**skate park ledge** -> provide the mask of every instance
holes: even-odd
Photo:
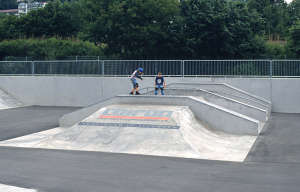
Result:
[[[189,89],[173,88],[165,88],[164,90],[166,95],[181,96],[194,96],[198,97],[203,98],[207,101],[218,105],[236,112],[240,113],[258,120],[264,122],[268,121],[268,120],[270,116],[271,107],[264,106],[249,100],[240,97],[238,98],[232,98],[218,94],[213,92],[207,91],[203,89],[193,88]],[[155,88],[149,87],[145,89],[148,90],[144,95],[154,95],[154,89]]]
[[[193,97],[195,96],[159,96],[143,95],[137,96],[119,95],[106,100],[101,101],[97,103],[76,111],[72,113],[64,115],[59,122],[61,127],[69,127],[74,125],[80,122],[94,113],[98,110],[109,105],[118,104],[141,105],[160,105],[183,106],[188,106],[194,114],[195,117],[200,121],[206,124],[208,128],[218,131],[221,131],[227,133],[239,135],[258,135],[262,129],[265,124],[257,120],[214,104],[204,100],[204,99]]]

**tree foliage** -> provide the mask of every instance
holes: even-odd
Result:
[[[288,8],[289,16],[289,18],[288,20],[289,26],[295,25],[293,24],[297,24],[295,23],[300,20],[300,0],[294,0],[289,4]]]
[[[299,20],[300,0],[295,0],[288,5],[282,0],[180,0],[70,0],[54,0],[49,2],[45,8],[36,10],[22,16],[0,16],[0,41],[3,41],[28,38],[33,39],[49,38],[53,37],[57,39],[79,39],[104,50],[107,57],[117,57],[121,59],[238,59],[263,58],[275,58],[280,51],[280,58],[290,56],[295,58],[298,54],[297,50],[298,44],[297,36],[299,32],[297,28]],[[279,44],[273,44],[267,41],[284,41],[289,39],[288,48],[285,47],[285,43]]]
[[[295,25],[290,28],[290,32],[289,45],[288,45],[291,52],[291,56],[295,58],[300,58],[300,20],[298,20],[298,21]]]
[[[283,0],[249,0],[248,3],[248,7],[252,10],[254,10],[258,12],[264,20],[265,24],[265,33],[269,40],[277,40],[284,39],[287,35],[289,23],[289,15],[288,8],[289,10],[287,3]]]
[[[61,58],[67,56],[103,56],[103,52],[102,49],[96,46],[92,43],[76,40],[70,39],[66,40],[54,38],[50,38],[46,39],[27,39],[5,40],[0,43],[0,58],[2,59],[8,56],[23,57],[27,56],[39,60],[53,60]]]
[[[89,0],[84,2],[85,10],[92,10],[84,14],[85,21],[88,21],[83,35],[83,38],[99,43],[106,44],[108,48],[108,52],[114,54],[120,54],[124,58],[144,58],[167,57],[170,53],[170,43],[172,43],[172,37],[170,33],[171,27],[179,15],[179,8],[177,0],[130,0],[126,1],[118,0],[104,0],[100,1],[96,0]]]
[[[8,39],[12,39],[19,38],[23,36],[23,34],[21,31],[20,25],[20,21],[17,16],[2,16],[4,17],[0,17],[0,41],[3,40]]]
[[[0,3],[0,10],[11,9],[15,9],[19,6],[17,6],[17,1],[15,0],[1,0]]]
[[[232,58],[248,58],[258,54],[262,49],[260,41],[256,34],[258,34],[261,29],[261,24],[260,17],[254,12],[250,12],[245,4],[239,2],[235,3],[227,3],[226,1],[218,0],[213,0],[209,1],[205,0],[189,0],[183,2],[182,7],[183,16],[185,20],[184,30],[187,37],[186,42],[191,49],[190,56],[194,58],[207,58],[211,59]]]
[[[62,3],[59,1],[54,1],[54,2],[47,4],[45,8],[32,11],[27,15],[20,18],[20,27],[25,36],[30,37],[44,37],[42,36],[49,37],[53,36],[66,37],[71,37],[76,35],[79,30],[80,25],[79,20],[79,15],[77,14],[76,7],[72,6],[68,3]]]

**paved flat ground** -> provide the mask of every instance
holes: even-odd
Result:
[[[21,187],[39,189],[43,191],[55,192],[78,191],[83,192],[98,191],[113,192],[117,191],[128,192],[138,191],[149,192],[179,192],[186,191],[197,192],[201,191],[216,192],[281,192],[299,192],[300,164],[247,163],[236,163],[201,160],[128,155],[88,152],[47,150],[7,148],[0,148],[0,182],[6,184]]]
[[[248,156],[247,161],[266,162],[295,163],[300,163],[300,114],[287,114],[273,113],[271,119],[270,123],[270,127],[264,130],[258,138],[254,147],[250,154]]]
[[[246,162],[242,163],[176,158],[130,155],[93,152],[69,151],[0,147],[0,183],[20,187],[37,189],[41,191],[58,192],[84,192],[97,191],[113,192],[117,191],[128,192],[138,191],[155,192],[180,192],[184,191],[227,192],[237,191],[250,192],[298,192],[300,188],[300,163],[299,159],[300,153],[298,149],[294,149],[299,143],[299,132],[300,114],[273,114],[270,125],[256,143]]]
[[[12,109],[0,110],[0,141],[1,141],[33,133],[53,128],[58,126],[58,121],[61,116],[67,113],[69,113],[79,108],[69,107],[46,107],[33,106],[29,107],[15,108]]]

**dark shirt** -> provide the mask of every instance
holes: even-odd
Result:
[[[155,80],[155,84],[158,85],[162,86],[164,83],[164,78],[162,76],[160,77],[157,76]]]

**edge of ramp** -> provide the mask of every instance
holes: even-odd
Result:
[[[94,113],[101,108],[106,106],[109,105],[114,104],[117,102],[117,98],[115,97],[114,97],[100,101],[96,103],[83,108],[67,114],[63,115],[59,120],[59,126],[62,127],[68,127],[72,126],[86,118]]]

